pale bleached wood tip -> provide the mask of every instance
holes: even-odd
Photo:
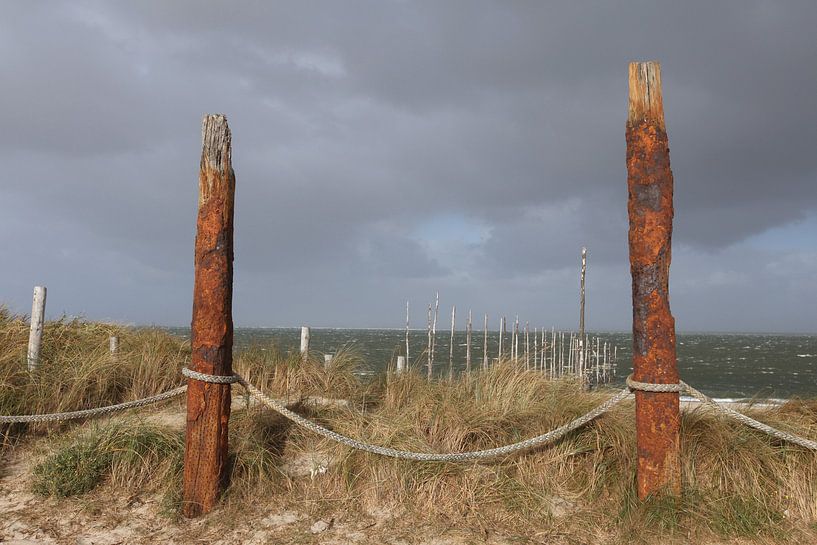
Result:
[[[231,133],[228,125],[226,116],[223,114],[208,114],[203,117],[202,124],[202,144],[201,169],[210,168],[221,174],[227,174],[231,169]]]
[[[630,62],[629,67],[629,92],[628,125],[634,125],[643,121],[655,123],[664,130],[664,120],[660,63],[656,61],[647,61],[645,62]]]

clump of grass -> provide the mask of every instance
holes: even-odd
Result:
[[[70,436],[59,444],[50,455],[34,469],[34,490],[40,494],[59,497],[76,496],[90,491],[106,480],[123,489],[136,490],[159,485],[171,487],[178,482],[182,464],[183,440],[182,435],[157,426],[131,421],[122,421],[90,426]]]
[[[129,494],[152,492],[161,493],[167,514],[174,515],[180,509],[184,448],[183,433],[162,426],[130,419],[99,423],[92,423],[55,440],[44,460],[35,466],[33,488],[38,494],[63,498],[84,495],[106,483]],[[285,420],[273,414],[252,410],[238,412],[231,422],[229,464],[226,497],[230,502],[240,504],[257,495],[281,492],[283,480],[280,470],[280,459],[289,426]]]

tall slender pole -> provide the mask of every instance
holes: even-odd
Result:
[[[596,337],[595,363],[595,379],[597,385],[599,382],[600,360],[600,344],[599,337]]]
[[[408,363],[410,361],[409,340],[409,302],[407,299],[406,304],[406,321],[405,344],[405,358]]]
[[[436,346],[436,329],[439,311],[439,294],[440,293],[436,292],[435,297],[435,305],[433,318],[432,325],[431,348],[431,365],[435,364],[434,363],[435,354]]]
[[[538,329],[536,326],[534,329],[534,344],[533,342],[534,350],[533,367],[534,371],[538,369],[537,364],[538,366],[538,345],[539,341],[538,336]]]
[[[581,268],[580,291],[580,320],[578,338],[578,348],[577,352],[578,358],[578,373],[583,386],[586,390],[589,386],[589,382],[586,380],[585,373],[586,364],[585,353],[585,287],[586,273],[587,251],[586,247],[582,247],[581,252]]]
[[[505,317],[503,316],[500,320],[500,325],[498,345],[498,354],[497,359],[498,361],[502,359],[503,351],[503,341],[505,325]]]
[[[27,365],[29,371],[34,371],[39,364],[39,360],[42,341],[47,290],[45,286],[34,286],[29,338],[27,354]]]
[[[472,353],[471,349],[472,337],[472,312],[469,308],[466,329],[466,372],[469,373],[471,372],[472,361]]]
[[[634,62],[629,64],[629,104],[626,128],[628,182],[629,243],[633,302],[633,360],[635,381],[651,383],[678,383],[675,326],[669,303],[669,274],[673,210],[673,177],[670,169],[669,150],[663,111],[660,64],[656,62]],[[679,441],[680,431],[679,394],[636,391],[637,466],[637,492],[640,499],[659,492],[680,493],[681,483]]]
[[[513,344],[512,346],[514,363],[518,363],[519,353],[519,338],[520,334],[519,325],[519,319],[517,314],[514,325],[513,338]]]
[[[233,239],[235,177],[231,164],[231,135],[225,115],[206,115],[202,124],[203,143],[200,168],[197,231],[195,246],[195,274],[191,331],[191,368],[195,371],[213,375],[232,375],[233,324],[232,317]],[[185,516],[192,517],[211,511],[216,503],[228,461],[228,425],[231,401],[230,384],[209,383],[190,379],[188,383],[183,499],[182,511]]]
[[[526,370],[530,370],[530,349],[529,326],[529,322],[525,322],[525,366]]]
[[[428,306],[427,323],[427,348],[426,352],[427,358],[427,377],[429,381],[432,377],[433,365],[432,340],[432,306],[430,303]]]
[[[562,369],[564,369],[564,332],[559,332],[559,364]]]
[[[455,330],[456,310],[456,306],[452,306],[451,321],[450,341],[449,348],[449,361],[448,366],[449,376],[449,380],[453,380],[454,372],[454,358]]]
[[[487,372],[489,364],[488,345],[488,316],[487,312],[484,316],[484,324],[483,347],[483,370]]]

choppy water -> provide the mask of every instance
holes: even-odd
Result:
[[[709,395],[720,398],[785,398],[795,396],[817,398],[817,335],[728,334],[678,334],[678,364],[682,379]],[[405,354],[405,331],[377,329],[311,329],[311,350],[331,354],[346,345],[360,352],[371,372],[382,370],[399,354]],[[299,350],[300,329],[238,328],[235,332],[236,350],[253,345],[274,343],[283,350]],[[618,347],[617,383],[623,384],[624,377],[631,372],[632,339],[630,334],[620,333],[588,333]],[[415,366],[425,364],[426,330],[412,330],[410,334],[410,359]],[[437,332],[434,364],[440,372],[447,372],[450,332]],[[465,360],[465,332],[456,332],[454,340],[454,355],[455,369],[463,369]],[[475,330],[472,346],[473,361],[481,363],[483,352],[483,334]],[[489,332],[488,352],[491,359],[497,356],[498,332]],[[524,352],[524,335],[520,342],[520,352]],[[507,334],[503,343],[508,346],[511,336]],[[185,330],[174,330],[185,335]]]

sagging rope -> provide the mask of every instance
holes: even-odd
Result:
[[[553,442],[607,412],[630,395],[631,391],[687,393],[723,414],[753,428],[785,441],[793,443],[808,449],[817,451],[817,442],[785,432],[753,419],[728,407],[723,406],[701,392],[682,381],[676,384],[660,384],[639,382],[628,376],[626,381],[627,387],[594,409],[562,426],[538,436],[505,446],[475,451],[456,453],[426,453],[406,451],[365,443],[330,430],[290,410],[282,403],[268,396],[237,374],[226,376],[209,375],[183,367],[182,374],[189,379],[218,384],[240,384],[254,397],[286,418],[324,437],[359,450],[391,457],[419,461],[463,461],[495,457]],[[154,396],[104,407],[76,411],[38,415],[0,416],[0,423],[51,422],[98,416],[121,410],[141,407],[176,397],[186,391],[186,385]]]
[[[603,414],[631,394],[627,387],[594,409],[562,426],[541,435],[508,445],[484,450],[455,453],[428,453],[407,451],[366,443],[343,435],[328,429],[290,410],[282,403],[268,396],[237,374],[230,376],[207,375],[184,367],[182,374],[191,379],[218,384],[239,383],[262,404],[272,409],[293,422],[326,438],[359,450],[394,458],[421,461],[457,462],[495,457],[553,442]]]
[[[28,423],[51,422],[61,421],[98,416],[122,410],[141,407],[167,400],[183,394],[187,390],[187,386],[183,385],[169,391],[142,399],[120,403],[104,407],[67,412],[54,413],[38,415],[25,415],[11,416],[0,415],[0,424]]]
[[[288,409],[282,404],[271,398],[240,377],[239,383],[246,388],[248,392],[262,403],[290,420],[327,438],[356,449],[389,457],[418,461],[430,461],[453,462],[490,458],[554,442],[574,430],[583,426],[607,411],[630,395],[630,391],[626,388],[589,412],[560,427],[538,436],[505,446],[482,450],[457,453],[426,453],[406,451],[365,443],[332,431],[301,416]]]

